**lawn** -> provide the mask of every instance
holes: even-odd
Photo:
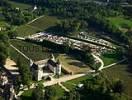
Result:
[[[62,98],[64,95],[65,91],[58,85],[57,85],[50,86],[56,90],[56,95],[55,100],[62,100]]]
[[[82,83],[84,81],[92,78],[92,76],[91,75],[87,75],[73,80],[68,81],[63,83],[64,86],[70,90],[71,90],[75,89],[77,85]]]
[[[32,93],[33,89],[31,89],[24,91],[24,92],[21,97],[22,100],[32,100]]]
[[[64,54],[61,54],[56,58],[59,59],[63,66],[63,68],[69,72],[72,72],[73,74],[78,73],[85,72],[91,69],[90,68],[90,67],[82,62],[78,60],[77,60],[74,58],[68,55]]]
[[[9,0],[8,1],[13,7],[22,9],[25,10],[23,9],[28,9],[32,7],[31,5],[22,3],[17,2]]]
[[[102,55],[101,56],[102,61],[103,59],[104,65],[105,66],[106,66],[117,62],[123,59],[122,57],[116,54],[112,53],[111,54],[107,53]]]
[[[51,53],[48,49],[39,45],[37,45],[32,43],[26,42],[19,40],[12,40],[10,41],[11,43],[12,44],[22,52],[30,58],[35,61],[36,61],[48,58],[50,57]]]
[[[120,27],[118,28],[123,29],[132,28],[132,19],[130,19],[122,17],[111,17],[107,19],[111,22],[111,23],[117,27]]]
[[[103,73],[109,78],[107,79],[114,80],[112,79],[116,80],[114,79],[119,79],[123,81],[126,88],[125,93],[130,96],[132,97],[132,71],[130,71],[130,70],[127,66],[127,64],[120,64],[116,65],[110,68],[104,70]]]
[[[36,20],[29,24],[28,23],[24,25],[17,27],[16,30],[19,36],[26,36],[37,33],[37,32],[44,31],[56,25],[56,24],[59,19],[58,19],[55,17],[48,16],[44,15],[44,16]]]

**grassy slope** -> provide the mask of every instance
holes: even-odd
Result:
[[[105,67],[106,66],[109,65],[113,63],[115,63],[123,59],[122,58],[122,57],[118,55],[114,54],[107,54],[107,53],[103,55],[102,54],[101,58],[104,62]]]
[[[108,19],[111,23],[117,27],[124,29],[126,29],[127,26],[131,28],[132,28],[132,19],[128,19],[123,17],[112,17],[108,18]]]
[[[32,23],[28,25],[36,27],[40,29],[44,30],[55,25],[56,25],[56,24],[58,20],[56,17],[46,16],[43,17],[38,19]]]
[[[30,58],[35,61],[40,60],[47,58],[51,57],[50,56],[50,54],[46,48],[40,46],[35,44],[22,41],[18,40],[12,40],[11,43],[22,52]]]
[[[45,17],[42,17],[29,24],[26,24],[21,26],[16,29],[16,30],[20,36],[25,36],[33,34],[40,31],[44,31],[49,28],[56,25],[56,24],[58,20],[56,17],[47,16],[43,16]]]
[[[19,36],[26,36],[37,33],[38,31],[42,31],[36,28],[32,27],[31,27],[28,25],[23,25],[19,27],[16,29],[16,30]]]
[[[112,79],[121,79],[123,81],[126,88],[126,89],[125,93],[132,97],[132,73],[130,72],[129,71],[129,70],[126,64],[119,64],[110,68],[106,69],[103,71],[106,76],[111,80]]]

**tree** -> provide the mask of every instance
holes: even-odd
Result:
[[[55,97],[57,96],[56,92],[57,94],[57,90],[53,87],[46,87],[45,90],[45,97],[44,95],[45,99],[46,100],[56,100]]]
[[[8,37],[4,34],[0,33],[0,63],[4,65],[7,57],[8,57],[9,53],[9,49],[8,48],[9,44],[8,41]]]
[[[26,65],[21,62],[22,61],[19,57],[17,61],[17,67],[18,65],[21,76],[22,83],[25,85],[28,85],[29,86],[31,82],[32,79],[31,74],[29,67],[29,66]]]
[[[112,86],[112,89],[114,93],[117,93],[122,94],[123,93],[125,89],[122,81],[120,80],[118,80],[114,82]]]
[[[14,81],[14,86],[16,94],[19,92],[21,83],[23,83],[21,81],[21,77],[19,76],[18,75]]]
[[[128,33],[127,31],[126,36],[128,40],[128,48],[126,52],[128,60],[130,65],[132,65],[132,37],[131,33],[132,35],[132,30],[128,30]]]
[[[4,32],[0,32],[0,43],[4,43],[7,47],[9,43],[9,39],[6,33]]]
[[[43,84],[38,84],[38,86],[33,90],[32,95],[33,100],[44,100],[44,88]]]
[[[17,37],[18,33],[15,31],[9,31],[8,34],[9,38],[13,39]]]
[[[84,21],[81,21],[81,29],[86,30],[88,27],[88,22]]]
[[[64,45],[64,51],[65,53],[69,53],[70,47],[70,41],[68,40],[63,43]]]
[[[132,65],[132,43],[129,43],[129,45],[127,53],[127,57],[130,65]]]
[[[85,62],[91,66],[95,65],[94,64],[94,58],[91,53],[87,52],[86,53],[84,57]]]
[[[0,52],[0,64],[4,65],[7,57],[5,54]]]
[[[69,92],[66,92],[64,97],[62,98],[65,100],[81,100],[80,95],[78,91],[73,90]]]

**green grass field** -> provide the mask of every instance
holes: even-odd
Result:
[[[50,86],[56,90],[56,97],[54,97],[55,99],[53,100],[62,100],[62,98],[64,95],[65,91],[58,85],[57,85]]]
[[[107,53],[101,56],[102,61],[103,59],[104,65],[105,66],[106,66],[117,62],[123,59],[122,57],[116,54],[109,54]]]
[[[35,61],[42,60],[48,58],[49,58],[51,53],[50,52],[47,48],[41,46],[31,43],[18,40],[11,40],[11,44],[12,44],[18,49],[22,52],[27,56],[33,60]]]
[[[130,19],[122,17],[111,17],[107,19],[115,26],[122,29],[132,28],[132,19]]]
[[[21,97],[22,100],[32,100],[32,93],[33,89],[31,89],[24,91],[24,92]]]
[[[130,72],[130,70],[127,66],[129,65],[126,64],[119,64],[117,65],[112,67],[104,70],[103,73],[109,78],[107,79],[114,80],[112,79],[116,80],[114,79],[119,79],[123,81],[126,89],[125,92],[126,94],[132,97],[132,72]]]
[[[23,10],[26,9],[33,7],[32,6],[28,4],[21,3],[9,0],[8,1],[13,7],[23,9]]]
[[[60,20],[55,17],[47,16],[46,15],[36,20],[31,23],[28,23],[19,27],[16,28],[16,30],[20,37],[21,36],[25,36],[33,34],[37,32],[44,31],[49,28],[55,26],[57,22],[58,20]]]
[[[88,79],[91,79],[93,77],[89,75],[86,75],[88,76],[84,76],[73,80],[68,81],[62,84],[68,89],[71,90],[75,89],[77,85],[82,83],[84,81]]]

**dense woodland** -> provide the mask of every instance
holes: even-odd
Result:
[[[112,25],[107,18],[107,17],[111,17],[122,16],[129,18],[128,19],[132,17],[131,8],[126,7],[122,7],[120,4],[120,2],[124,2],[126,0],[114,0],[110,1],[115,3],[109,3],[106,5],[100,4],[100,5],[93,2],[78,1],[74,0],[69,2],[68,1],[60,0],[24,0],[26,1],[20,0],[14,0],[18,2],[30,3],[34,5],[37,5],[38,7],[37,11],[31,12],[29,8],[29,11],[22,11],[15,8],[10,7],[10,4],[6,3],[6,1],[4,0],[0,4],[1,5],[5,5],[9,7],[3,7],[3,14],[8,22],[9,22],[14,25],[20,25],[25,23],[34,18],[38,15],[49,14],[47,15],[57,16],[66,20],[63,21],[58,23],[54,29],[53,31],[61,31],[61,34],[63,34],[81,30],[88,29],[88,27],[91,27],[105,32],[111,37],[119,41],[126,43],[128,43],[127,38],[127,37],[124,32],[120,31],[119,28]],[[129,26],[126,26],[128,30],[131,30]]]

